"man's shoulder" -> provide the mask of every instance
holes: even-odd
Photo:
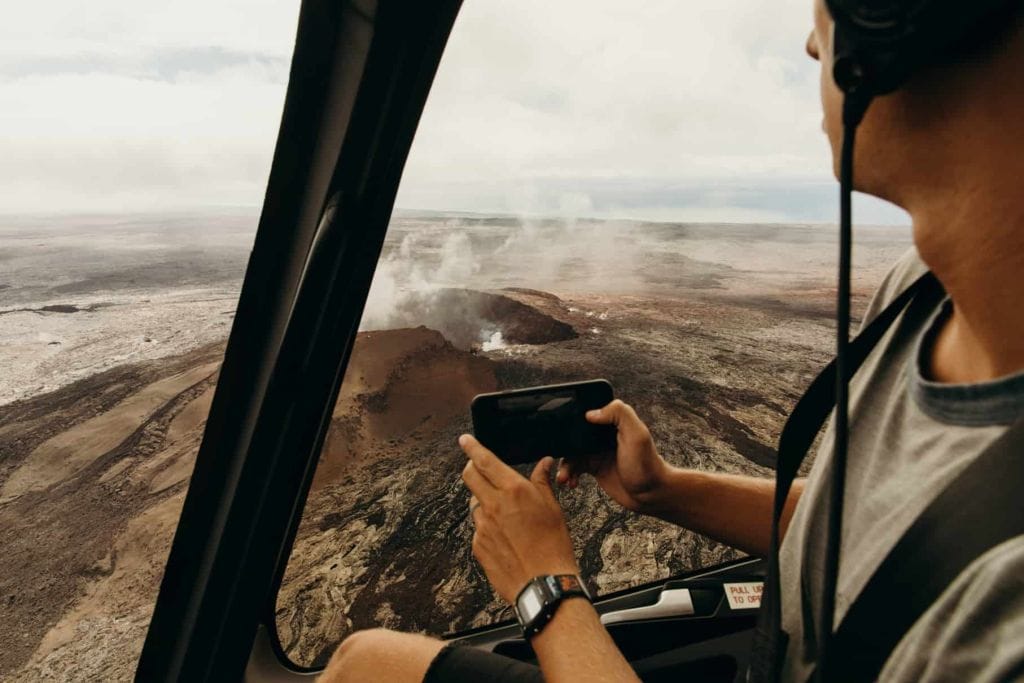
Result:
[[[865,313],[865,320],[870,320],[880,312],[902,292],[912,284],[922,275],[928,271],[928,267],[922,261],[915,247],[910,247],[893,265],[883,279],[874,294]]]
[[[1022,680],[1024,669],[1024,536],[1018,536],[992,549],[973,562],[928,610],[901,641],[887,663],[880,679],[886,681],[993,681]]]

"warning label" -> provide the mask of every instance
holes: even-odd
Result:
[[[743,583],[724,583],[723,586],[728,602],[730,608],[734,610],[743,609],[754,609],[760,607],[763,590],[763,582],[745,582]]]

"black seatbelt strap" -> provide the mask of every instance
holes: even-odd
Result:
[[[786,423],[780,436],[776,465],[776,486],[766,582],[748,677],[750,683],[768,683],[778,679],[789,638],[781,630],[781,604],[779,566],[780,519],[793,482],[810,447],[835,405],[836,370],[834,358],[816,377],[796,405]],[[852,377],[898,316],[916,296],[923,295],[938,302],[943,295],[941,286],[931,273],[926,273],[900,294],[850,342],[848,359],[849,373]]]
[[[1024,533],[1024,421],[1022,417],[966,467],[920,515],[893,548],[851,605],[833,636],[834,658],[829,680],[857,683],[877,680],[884,664],[903,636],[956,578],[976,559],[992,548]]]

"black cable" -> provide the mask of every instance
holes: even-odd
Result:
[[[843,136],[840,160],[840,217],[839,252],[836,315],[836,403],[834,423],[834,445],[828,503],[828,516],[824,571],[820,610],[817,624],[819,649],[816,672],[818,681],[831,680],[828,657],[833,626],[841,539],[847,456],[849,375],[848,350],[849,342],[852,239],[852,198],[854,169],[853,165],[856,131],[871,99],[847,93],[843,108]]]

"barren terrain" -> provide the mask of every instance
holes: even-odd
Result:
[[[777,432],[803,385],[831,353],[833,232],[822,226],[687,226],[406,215],[394,220],[278,601],[277,626],[285,650],[299,664],[321,663],[346,632],[380,624],[441,634],[507,617],[469,553],[465,491],[458,478],[463,462],[454,439],[469,428],[468,405],[475,393],[516,386],[605,376],[648,422],[664,455],[676,463],[713,470],[769,474]],[[179,239],[127,237],[113,258],[83,249],[79,232],[0,231],[0,252],[14,265],[0,276],[0,331],[6,375],[0,384],[0,581],[0,678],[6,681],[131,679],[201,434],[248,245],[240,218],[222,233],[179,226]],[[731,557],[735,552],[679,529],[619,511],[589,484],[561,496],[587,580],[602,594]],[[908,242],[905,229],[867,229],[858,237],[856,310]],[[190,252],[181,250],[200,233],[210,234]],[[72,260],[59,281],[52,264]],[[152,279],[132,262],[155,264]]]

